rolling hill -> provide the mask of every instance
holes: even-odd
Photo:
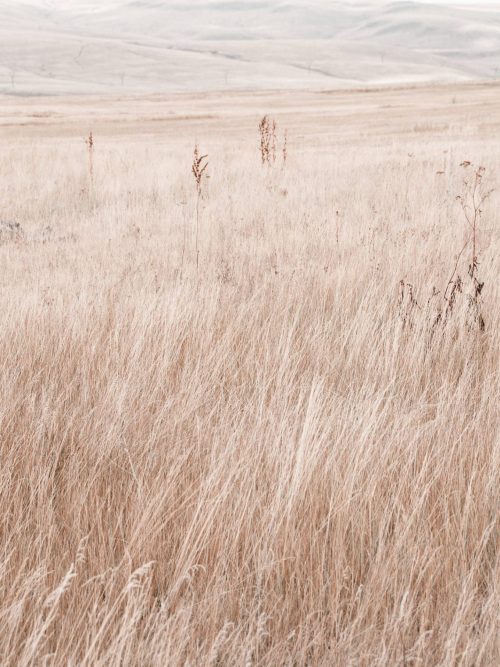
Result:
[[[195,0],[191,2],[146,0],[112,0],[105,3],[92,0],[26,0],[22,1],[0,0],[0,92],[13,94],[136,93],[207,89],[342,87],[388,83],[493,78],[500,76],[500,7],[475,5],[454,7],[413,2],[358,2],[351,4],[321,0]]]

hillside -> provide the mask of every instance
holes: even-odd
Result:
[[[407,2],[372,3],[360,2],[348,6],[344,3],[309,0],[280,1],[276,0],[196,0],[190,3],[149,0],[118,0],[104,3],[79,1],[65,2],[35,0],[19,2],[0,0],[0,92],[20,94],[107,93],[162,92],[176,90],[264,88],[342,87],[396,82],[496,78],[500,73],[500,9],[482,7],[450,7]]]

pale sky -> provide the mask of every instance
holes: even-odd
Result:
[[[103,7],[112,7],[121,4],[119,0],[27,0],[34,4],[43,4],[54,7],[62,7],[70,5],[95,5]],[[413,0],[416,2],[441,5],[468,5],[475,7],[483,5],[494,6],[500,7],[500,0]],[[375,5],[379,4],[383,5],[399,0],[332,0],[337,4],[349,6],[363,3]],[[210,4],[214,0],[185,0],[198,5]],[[179,4],[179,0],[164,0],[164,5],[175,4]],[[323,0],[325,4],[331,4],[331,0]],[[148,0],[143,0],[144,4],[148,4]],[[306,4],[308,0],[302,0]],[[253,0],[249,0],[250,5]],[[319,1],[315,0],[316,4]]]
[[[49,9],[56,10],[67,8],[78,9],[89,9],[96,10],[101,9],[118,11],[124,6],[130,3],[130,0],[22,0],[27,4],[42,6]],[[295,0],[296,4],[307,10],[309,3],[311,8],[321,6],[352,7],[362,5],[376,7],[408,0]],[[486,8],[500,9],[500,0],[409,0],[415,3],[445,6],[468,6],[475,9]],[[162,4],[165,9],[178,7],[184,2],[189,3],[191,10],[198,8],[203,9],[218,4],[217,0],[163,0]],[[259,0],[227,0],[228,6],[233,1],[238,5],[247,4],[249,9]],[[147,7],[151,4],[151,0],[135,0],[135,5],[140,3]],[[269,6],[281,4],[284,0],[266,0]],[[7,4],[17,4],[17,0],[7,0]],[[153,4],[158,8],[158,2]],[[263,13],[267,10],[263,8]],[[290,4],[294,4],[293,0]]]

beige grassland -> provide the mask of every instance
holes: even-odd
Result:
[[[500,185],[500,88],[479,84],[329,93],[243,93],[134,98],[0,98],[0,438],[0,663],[4,666],[185,665],[298,666],[491,666],[498,664],[499,558],[500,242],[497,191],[484,202],[478,239],[478,275],[484,286],[476,304],[484,319],[484,332],[471,314],[470,245],[456,262],[469,230],[457,198],[474,169],[484,165],[483,192]],[[261,167],[257,124],[265,112],[278,121],[277,163]],[[197,191],[190,166],[196,141],[209,161],[199,204],[199,265],[195,248]],[[445,289],[459,274],[464,285],[447,317]],[[280,150],[284,129],[288,129],[288,160],[283,166]],[[85,137],[93,130],[93,180]]]

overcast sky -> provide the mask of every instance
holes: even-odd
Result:
[[[425,2],[429,4],[456,4],[469,5],[473,7],[476,6],[486,5],[491,6],[498,6],[500,9],[500,0],[415,0],[421,2]]]
[[[69,5],[97,5],[103,7],[107,6],[111,7],[121,4],[116,0],[28,0],[33,4],[40,4],[51,5],[54,7],[62,7]],[[415,0],[413,1],[429,4],[453,5],[454,4],[469,5],[473,7],[484,5],[500,7],[500,0]],[[398,0],[333,0],[339,4],[350,5],[361,4],[365,3],[374,5],[378,4],[382,5]],[[209,4],[212,0],[194,0],[185,0],[198,5]],[[179,4],[179,0],[164,0],[164,5],[175,4]],[[148,5],[149,0],[138,0],[143,2]],[[328,5],[332,0],[322,0]],[[15,5],[15,0],[10,1]],[[302,0],[305,4],[307,0]]]
[[[115,9],[119,11],[120,7],[129,4],[132,0],[22,0],[27,4],[42,6],[56,10],[67,8],[78,9],[104,9],[110,10]],[[366,5],[374,7],[382,7],[390,3],[398,2],[403,0],[296,0],[297,4],[306,9],[310,2],[311,8],[319,5],[352,7],[362,5]],[[500,0],[412,0],[421,4],[470,6],[472,8],[500,8]],[[166,8],[182,5],[183,1],[190,6],[192,10],[218,4],[217,0],[164,0],[160,3],[156,0],[135,0],[134,4],[143,4],[145,8],[152,5],[157,7],[162,5]],[[248,4],[249,9],[259,0],[226,0],[229,6],[233,1],[237,4]],[[267,0],[268,6],[281,4],[284,0]],[[6,4],[17,5],[19,0],[7,0]]]

